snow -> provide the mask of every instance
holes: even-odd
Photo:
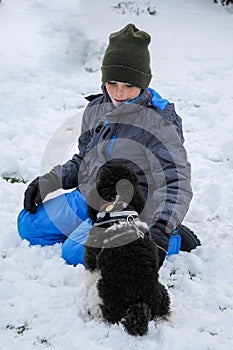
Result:
[[[232,103],[233,49],[231,41],[233,27],[232,6],[222,7],[209,1],[193,0],[165,0],[150,1],[150,5],[156,7],[157,13],[151,17],[146,11],[138,16],[134,12],[119,13],[113,8],[118,2],[113,0],[87,0],[59,0],[53,1],[31,0],[3,0],[0,4],[0,136],[1,140],[0,189],[0,344],[1,350],[16,349],[63,349],[114,350],[125,349],[222,350],[233,348],[233,277],[232,273],[233,187],[233,135]],[[120,325],[110,326],[88,318],[85,294],[86,273],[82,266],[69,266],[60,258],[61,250],[60,244],[50,247],[30,246],[18,236],[16,226],[17,214],[22,209],[23,194],[28,184],[12,183],[2,180],[5,175],[29,180],[68,158],[76,148],[83,108],[86,104],[84,95],[100,91],[101,74],[99,68],[109,33],[118,30],[130,22],[152,34],[151,52],[154,77],[151,85],[166,98],[175,102],[177,112],[183,117],[185,144],[192,167],[192,183],[194,195],[185,223],[197,233],[203,245],[191,253],[182,253],[168,257],[160,272],[161,281],[168,286],[172,304],[172,315],[169,321],[150,323],[148,336],[140,338],[134,338],[126,334]],[[136,1],[144,9],[147,1]]]

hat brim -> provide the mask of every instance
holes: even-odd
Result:
[[[122,82],[128,83],[139,88],[144,89],[148,87],[152,77],[153,76],[149,73],[145,73],[130,67],[121,65],[109,65],[107,66],[103,66],[101,67],[102,73],[102,80],[103,82],[107,82],[112,80]]]

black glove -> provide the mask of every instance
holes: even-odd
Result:
[[[42,199],[39,188],[39,177],[38,177],[32,181],[25,192],[24,197],[24,208],[31,213],[35,213],[36,211],[36,207],[42,203]]]
[[[170,233],[166,232],[169,230],[168,227],[167,223],[163,221],[159,221],[151,227],[150,231],[152,240],[155,242],[158,248],[159,260],[159,267],[161,267],[165,259],[168,248],[169,239],[170,237]]]
[[[38,177],[31,182],[25,192],[24,199],[24,208],[32,214],[36,212],[37,206],[41,204],[44,199],[49,193],[53,192],[62,187],[60,178],[59,177],[58,173],[54,170],[55,168],[48,173],[42,176]]]

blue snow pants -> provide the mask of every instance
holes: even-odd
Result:
[[[37,208],[35,215],[30,213],[24,209],[21,211],[18,217],[18,231],[21,237],[29,241],[31,245],[39,245],[43,246],[48,245],[52,245],[56,243],[62,243],[62,256],[67,263],[75,266],[80,263],[84,263],[84,244],[88,236],[90,230],[92,226],[91,221],[88,216],[87,205],[86,201],[82,194],[77,190],[61,195],[45,202]]]
[[[53,245],[56,243],[62,243],[62,256],[67,263],[75,266],[78,264],[84,264],[84,244],[92,227],[92,223],[88,215],[88,210],[86,201],[83,195],[77,190],[61,195],[45,202],[37,208],[35,215],[30,213],[24,209],[19,213],[18,220],[18,231],[21,238],[29,241],[31,245],[39,245],[43,246],[48,245]],[[180,237],[175,231],[169,241],[169,247],[167,255],[175,254],[179,253],[180,243]]]

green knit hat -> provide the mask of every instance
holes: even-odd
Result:
[[[149,34],[136,28],[134,24],[129,24],[117,32],[110,34],[109,39],[109,43],[104,56],[101,69],[102,69],[102,81],[107,82],[113,80],[128,83],[143,89],[149,86],[152,76],[150,66],[150,54],[148,48],[151,38]]]

